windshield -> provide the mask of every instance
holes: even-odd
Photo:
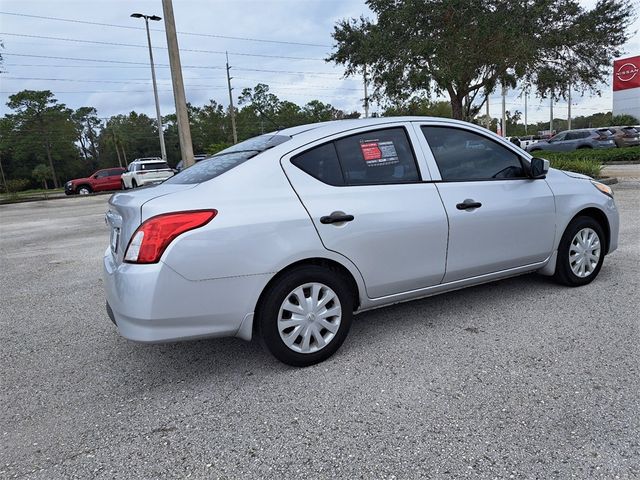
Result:
[[[228,171],[267,150],[291,139],[291,136],[272,134],[267,134],[252,138],[228,148],[211,157],[200,161],[194,165],[183,170],[163,183],[178,184],[198,184],[212,179]]]

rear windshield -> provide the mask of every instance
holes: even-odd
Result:
[[[194,165],[183,170],[163,183],[174,184],[198,184],[212,179],[228,171],[267,150],[291,139],[291,136],[272,134],[266,134],[244,141],[226,149],[211,157],[200,161]]]
[[[140,164],[138,170],[139,170],[145,171],[150,170],[169,169],[170,168],[166,162],[155,162],[153,163],[144,163]]]

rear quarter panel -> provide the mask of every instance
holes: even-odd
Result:
[[[173,196],[166,201],[159,199],[148,202],[142,208],[143,220],[168,211],[215,209],[219,212],[210,223],[203,227],[183,234],[170,245],[163,256],[162,261],[184,277],[192,281],[266,274],[273,275],[292,263],[309,258],[327,258],[339,262],[351,272],[358,284],[362,287],[362,278],[353,264],[347,259],[324,248],[307,212],[289,184],[276,155],[264,154],[243,164],[216,178]]]

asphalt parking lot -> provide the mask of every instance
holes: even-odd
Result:
[[[614,186],[622,220],[619,250],[606,259],[598,280],[580,289],[560,288],[544,277],[529,275],[357,315],[347,342],[328,362],[302,370],[279,364],[256,342],[226,339],[163,345],[138,345],[120,337],[105,313],[100,260],[109,239],[103,219],[107,195],[0,206],[0,329],[1,341],[0,478],[368,478],[638,478],[640,474],[640,182],[630,181]]]

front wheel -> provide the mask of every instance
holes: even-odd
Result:
[[[347,336],[353,316],[353,296],[348,284],[341,274],[319,266],[309,265],[296,268],[283,275],[265,294],[258,310],[257,323],[260,335],[268,350],[282,362],[293,366],[304,367],[324,361],[336,352]]]
[[[588,284],[595,279],[601,268],[605,254],[605,246],[603,230],[600,224],[591,217],[577,217],[569,224],[564,233],[559,244],[556,268],[554,279],[559,283],[569,286],[580,286]]]
[[[87,186],[80,186],[78,189],[78,194],[83,195],[87,195],[91,193],[91,188]]]
[[[136,180],[134,179],[132,179],[132,183],[131,181],[132,187],[130,187],[134,189],[138,187]]]

